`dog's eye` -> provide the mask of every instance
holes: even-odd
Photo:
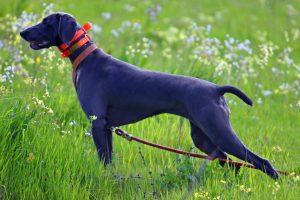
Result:
[[[43,19],[42,22],[44,24],[48,24],[49,22],[49,20],[47,19]]]

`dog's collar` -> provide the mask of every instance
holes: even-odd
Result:
[[[97,46],[94,44],[92,44],[83,51],[79,54],[73,62],[72,64],[73,66],[73,70],[76,71],[79,64],[91,53],[96,49],[97,49]]]
[[[76,85],[75,77],[76,75],[76,71],[80,63],[91,53],[96,49],[97,49],[97,46],[94,44],[92,44],[88,47],[78,55],[72,64],[73,65],[72,67],[73,69],[72,76],[74,84]]]
[[[91,37],[85,32],[87,31],[91,28],[91,24],[88,22],[85,24],[84,24],[82,28],[76,31],[75,35],[74,36],[71,41],[65,44],[62,44],[57,48],[62,52],[61,55],[64,58],[68,57],[76,50],[82,46],[86,44],[91,41]],[[81,39],[79,38],[82,37]]]

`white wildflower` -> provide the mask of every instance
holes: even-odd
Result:
[[[70,122],[69,125],[71,126],[75,126],[76,125],[76,121],[74,120]]]
[[[97,116],[96,115],[93,115],[89,116],[91,122],[95,121],[96,119],[97,121]]]
[[[153,7],[146,10],[146,12],[149,16],[152,21],[156,21],[157,16],[158,16],[161,11],[161,6],[159,5],[157,5]]]
[[[258,98],[257,101],[258,104],[262,104],[262,99],[260,98]]]
[[[91,135],[91,133],[87,131],[86,130],[84,134],[86,134],[84,135],[90,137]]]
[[[119,35],[118,31],[114,29],[112,30],[111,31],[111,32],[114,37],[118,37]]]
[[[298,100],[298,103],[297,101],[296,106],[300,108],[300,100]]]
[[[4,84],[7,80],[7,76],[6,75],[2,75],[2,81]]]
[[[101,33],[102,31],[102,27],[98,25],[94,24],[93,23],[93,28],[91,30],[92,32],[98,34],[96,33]]]
[[[53,114],[54,113],[52,109],[47,107],[44,108],[46,108],[48,113],[51,114]]]
[[[300,33],[299,29],[293,29],[292,31],[293,37],[293,41],[297,40],[299,37]]]
[[[263,90],[262,92],[263,96],[268,96],[272,94],[272,91],[268,90]]]
[[[102,14],[101,12],[102,19],[103,17],[106,21],[107,20],[111,19],[112,15],[110,12],[104,12]]]
[[[124,6],[124,10],[128,12],[131,12],[135,10],[135,7],[129,4],[125,4]]]

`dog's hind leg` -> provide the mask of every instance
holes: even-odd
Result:
[[[214,158],[219,158],[227,160],[231,160],[227,155],[227,154],[219,149],[207,136],[202,130],[190,121],[191,129],[191,135],[193,142],[195,145],[195,146],[208,155]],[[236,166],[229,163],[229,165],[230,167],[235,169],[235,170],[237,174],[241,166]],[[220,165],[224,167],[225,163],[224,161],[219,161]]]
[[[260,157],[252,152],[246,147],[242,143],[231,128],[228,115],[221,106],[213,103],[204,107],[205,108],[191,110],[193,120],[198,127],[200,127],[207,136],[220,150],[232,155],[236,156],[238,158],[251,163],[257,168],[266,173],[270,176],[275,179],[279,176],[276,170],[272,166],[269,161]]]

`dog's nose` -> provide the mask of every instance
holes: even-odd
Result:
[[[25,39],[28,34],[28,31],[26,30],[24,30],[20,32],[21,37]]]

